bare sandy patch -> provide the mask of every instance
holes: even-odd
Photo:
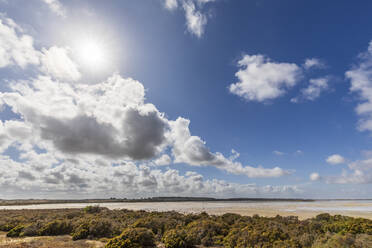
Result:
[[[83,240],[73,241],[71,237],[67,235],[61,236],[50,236],[36,237],[14,238],[10,238],[6,237],[6,233],[0,231],[0,248],[57,248],[55,247],[62,248],[103,248],[105,245],[105,243],[99,241],[87,240]]]

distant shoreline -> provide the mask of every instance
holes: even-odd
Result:
[[[151,197],[153,198],[133,199],[120,198],[100,199],[24,199],[4,200],[0,199],[0,206],[8,206],[29,205],[52,204],[84,203],[90,203],[94,204],[105,203],[130,203],[153,202],[304,202],[327,201],[368,201],[372,199],[313,199],[291,198],[225,198],[217,198],[195,197]]]

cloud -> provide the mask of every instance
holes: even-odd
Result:
[[[370,158],[368,159],[362,160],[358,160],[350,163],[348,166],[350,169],[357,170],[371,170],[372,172],[372,159]]]
[[[295,85],[298,81],[302,74],[301,68],[295,64],[291,63],[282,63],[274,62],[262,55],[258,54],[259,55],[244,55],[242,59],[238,63],[240,70],[235,74],[239,81],[229,86],[230,92],[239,96],[248,101],[266,102],[265,101],[277,98],[285,94],[287,90]]]
[[[154,162],[156,165],[161,166],[170,165],[172,163],[172,159],[166,154],[163,154],[163,155],[156,159]]]
[[[55,147],[64,152],[73,154],[80,153],[87,153],[98,154],[111,157],[124,157],[138,160],[151,158],[157,154],[166,141],[165,134],[167,130],[167,122],[153,105],[144,104],[140,106],[130,105],[134,102],[143,102],[144,90],[142,84],[131,79],[124,79],[115,74],[105,82],[98,85],[82,85],[74,86],[67,83],[56,83],[48,77],[40,77],[31,81],[16,83],[10,86],[15,92],[2,94],[3,101],[11,107],[15,113],[19,114],[39,132],[41,138],[52,142]],[[117,99],[108,99],[113,97]]]
[[[18,174],[19,178],[24,178],[22,179],[30,180],[32,181],[36,179],[35,175],[34,177],[32,173],[24,171],[19,171]]]
[[[303,67],[307,70],[314,68],[320,68],[320,69],[325,67],[325,65],[320,59],[316,58],[308,58],[307,60],[306,58],[304,65],[303,63]]]
[[[164,1],[164,5],[168,10],[172,10],[177,9],[178,5],[178,1],[176,0],[166,0]]]
[[[199,11],[197,11],[194,2],[185,0],[183,3],[183,7],[185,12],[186,22],[187,28],[189,32],[195,35],[200,38],[203,35],[205,26],[207,23],[207,17]]]
[[[327,183],[338,184],[368,184],[372,183],[372,174],[370,170],[367,174],[367,172],[360,170],[355,170],[350,173],[345,170],[344,170],[340,176],[330,177],[327,178]]]
[[[338,154],[332,154],[334,155],[330,155],[326,160],[327,163],[334,165],[338,164],[342,164],[346,162],[345,158]]]
[[[309,177],[311,181],[319,181],[321,178],[322,177],[318,174],[320,173],[311,173]]]
[[[3,121],[0,120],[0,152],[4,152],[7,148],[18,141],[20,141],[29,138],[32,134],[32,129],[27,125],[24,122],[20,121],[13,120]]]
[[[298,155],[303,155],[304,152],[302,150],[298,150],[293,154]]]
[[[329,88],[328,81],[329,83],[329,77],[321,77],[319,78],[310,79],[309,81],[309,85],[305,88],[301,89],[301,96],[297,97],[291,99],[291,102],[296,103],[302,99],[307,100],[313,101],[318,98],[319,98],[321,93]]]
[[[68,48],[62,48],[54,46],[48,49],[44,48],[40,51],[34,48],[33,41],[34,39],[30,36],[25,34],[22,28],[16,24],[13,20],[0,14],[0,68],[12,66],[16,65],[24,69],[26,66],[31,65],[37,66],[37,69],[46,74],[51,76],[56,79],[77,81],[80,77],[80,73],[78,70],[77,66],[70,57]]]
[[[164,0],[164,4],[165,8],[171,11],[175,10],[180,7],[182,8],[185,13],[186,25],[188,31],[192,34],[199,38],[202,37],[205,31],[205,27],[208,21],[209,15],[205,14],[204,8],[207,3],[215,2],[215,0]]]
[[[279,167],[270,168],[245,166],[235,160],[240,156],[234,149],[230,157],[225,157],[222,153],[210,151],[205,142],[198,136],[192,135],[189,128],[190,120],[180,117],[175,120],[170,120],[152,104],[146,102],[144,85],[138,81],[114,74],[102,82],[95,84],[79,82],[79,71],[69,54],[68,48],[52,47],[48,49],[36,50],[30,46],[40,59],[34,63],[36,76],[25,79],[7,81],[7,91],[0,92],[0,106],[6,106],[17,116],[16,120],[0,121],[0,186],[2,190],[0,196],[10,195],[14,197],[23,195],[29,197],[31,192],[38,194],[52,194],[57,197],[90,195],[106,197],[111,194],[132,197],[174,194],[185,195],[247,196],[254,195],[297,194],[300,190],[295,186],[258,186],[250,184],[236,184],[214,179],[205,180],[202,175],[190,171],[181,176],[179,171],[166,167],[155,167],[150,165],[164,165],[174,163],[185,163],[191,166],[211,166],[231,174],[244,175],[250,178],[264,178],[285,176],[293,172]],[[10,19],[5,26],[13,37],[17,25]],[[17,62],[13,53],[11,57],[13,62],[6,64],[15,66],[28,65]],[[6,155],[9,148],[15,153],[10,156]]]
[[[38,65],[39,63],[40,52],[35,50],[33,44],[33,37],[24,34],[22,28],[17,25],[12,19],[7,18],[3,15],[0,15],[0,68],[15,65],[24,68],[28,65]]]
[[[59,16],[64,17],[66,17],[66,11],[65,9],[59,0],[40,0],[42,1],[46,4],[47,4],[51,11],[52,11]]]
[[[244,166],[240,163],[235,161],[237,153],[235,152],[231,158],[226,158],[220,153],[212,153],[207,147],[205,142],[200,137],[190,135],[189,126],[190,121],[180,117],[176,121],[172,121],[170,124],[172,132],[171,133],[171,140],[174,142],[172,152],[175,158],[174,163],[186,163],[195,166],[202,166],[211,165],[233,174],[241,174],[251,178],[255,177],[259,178],[270,177],[278,177],[290,174],[293,172],[284,170],[278,167],[271,168],[269,169],[261,167]]]
[[[195,166],[214,166],[229,173],[245,175],[249,177],[278,177],[291,173],[278,167],[270,169],[259,167],[243,166],[239,163],[225,157],[220,153],[211,153],[199,136],[191,136],[189,129],[189,120],[180,117],[175,121],[170,121],[151,104],[144,102],[145,93],[143,85],[139,82],[129,78],[125,79],[116,74],[100,84],[92,85],[81,84],[73,85],[69,83],[55,82],[50,77],[42,76],[32,80],[15,82],[10,85],[11,92],[2,93],[1,98],[4,104],[10,106],[13,112],[21,116],[27,125],[32,126],[35,134],[40,139],[62,152],[68,154],[88,154],[101,155],[112,159],[121,158],[136,160],[145,160],[152,159],[162,152],[166,147],[170,146],[176,163],[185,163]]]
[[[273,153],[274,154],[278,156],[286,155],[285,154],[285,153],[280,151],[274,150]]]
[[[56,79],[71,81],[75,81],[80,79],[81,75],[76,64],[69,56],[69,52],[68,48],[62,48],[54,46],[48,49],[42,49],[43,54],[41,57],[41,64],[42,62],[41,70],[45,73],[52,76]]]
[[[297,186],[295,185],[288,185],[278,186],[266,185],[260,190],[268,194],[283,194],[284,192],[289,193],[289,192],[293,194],[299,193],[303,191]]]
[[[371,40],[367,51],[359,55],[359,61],[349,70],[345,74],[346,78],[350,80],[351,84],[350,91],[357,93],[361,102],[356,108],[356,111],[360,118],[358,125],[358,129],[362,131],[372,131],[372,42]]]
[[[196,1],[199,5],[203,5],[204,4],[214,2],[218,0],[196,0]]]
[[[302,94],[305,99],[310,100],[314,100],[319,97],[321,92],[327,89],[328,89],[328,83],[329,79],[326,77],[321,77],[323,78],[310,79],[310,83],[308,87],[302,90]]]
[[[327,183],[338,184],[371,184],[372,182],[372,158],[367,158],[369,159],[361,160],[357,160],[352,162],[348,164],[348,168],[349,170],[344,169],[341,175],[337,176],[333,176],[326,178]]]
[[[206,179],[201,175],[195,172],[189,171],[182,175],[179,171],[172,169],[167,169],[163,171],[151,168],[144,165],[136,165],[131,162],[123,162],[116,166],[109,169],[93,163],[88,159],[80,159],[78,156],[79,163],[71,163],[66,160],[54,167],[50,166],[40,171],[35,170],[36,158],[31,158],[22,163],[15,162],[7,157],[0,156],[0,186],[2,190],[0,193],[0,197],[12,196],[27,197],[31,197],[43,195],[52,195],[57,198],[70,197],[80,198],[85,195],[90,195],[100,197],[105,197],[109,196],[135,198],[160,195],[165,196],[177,195],[182,196],[234,197],[265,196],[293,196],[301,192],[300,187],[293,185],[272,185],[258,186],[254,184],[245,184],[229,183],[225,181],[213,179],[211,180]],[[12,170],[6,169],[11,166]]]
[[[211,153],[201,138],[190,134],[189,125],[190,121],[181,117],[174,121],[170,121],[151,104],[144,102],[145,92],[142,84],[132,79],[125,79],[118,75],[114,75],[104,82],[94,85],[87,85],[83,84],[73,85],[69,83],[55,82],[49,77],[41,76],[30,81],[19,81],[10,85],[11,92],[2,93],[1,98],[4,104],[10,106],[13,112],[22,116],[26,124],[31,126],[40,139],[46,141],[55,148],[64,153],[71,154],[88,154],[101,155],[112,159],[121,158],[136,160],[145,160],[152,159],[162,152],[166,147],[170,146],[176,163],[185,163],[195,166],[214,166],[229,173],[245,175],[249,177],[278,177],[291,173],[278,167],[270,169],[259,167],[246,166],[225,157],[220,153]]]

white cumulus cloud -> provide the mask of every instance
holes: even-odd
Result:
[[[154,161],[155,164],[159,166],[161,166],[170,165],[172,162],[172,160],[169,155],[165,154],[162,155]]]
[[[330,164],[336,165],[337,164],[342,164],[346,162],[345,158],[342,156],[338,154],[334,154],[327,157],[326,162]]]
[[[278,167],[270,168],[244,166],[239,162],[234,161],[238,153],[234,152],[232,158],[227,158],[220,153],[214,153],[209,150],[205,142],[200,137],[190,135],[189,126],[190,121],[180,117],[176,121],[172,121],[170,125],[172,130],[171,137],[174,143],[172,151],[175,158],[174,163],[186,163],[195,166],[202,166],[211,165],[233,174],[241,174],[252,178],[255,177],[261,178],[266,177],[278,177],[290,174],[293,172],[285,170]]]
[[[114,167],[104,167],[97,163],[91,158],[81,158],[77,156],[74,160],[65,158],[56,164],[54,155],[42,153],[23,158],[22,164],[13,160],[6,156],[0,156],[0,184],[1,190],[0,197],[37,197],[41,194],[61,198],[71,197],[80,198],[87,195],[98,197],[124,197],[133,198],[153,196],[170,196],[174,195],[185,196],[233,197],[292,196],[302,192],[300,188],[295,185],[271,186],[273,185],[259,186],[252,184],[237,184],[215,179],[209,180],[195,172],[189,171],[182,175],[179,171],[169,168],[163,171],[151,168],[144,165],[137,165],[131,162],[122,162]],[[46,166],[42,167],[36,167],[41,162],[45,162]],[[26,154],[30,152],[21,151]]]
[[[320,177],[319,173],[314,173],[316,172],[312,173],[311,173],[309,177],[311,181],[319,181],[321,179],[321,175]]]
[[[79,79],[81,75],[76,64],[70,57],[68,48],[62,48],[54,46],[48,49],[43,49],[43,54],[41,57],[41,61],[42,65],[41,70],[57,79],[59,79],[71,81],[75,81]]]
[[[23,30],[11,19],[4,16],[5,15],[0,15],[0,68],[15,65],[19,66],[23,68],[30,64],[35,65],[39,64],[39,60],[40,52],[34,49],[33,40],[31,36],[24,34]]]
[[[300,67],[293,63],[283,63],[271,61],[270,59],[262,55],[258,54],[259,55],[244,55],[242,59],[238,63],[240,70],[235,74],[239,81],[230,85],[229,88],[230,92],[239,96],[249,101],[253,101],[262,102],[280,97],[285,94],[287,90],[295,85],[298,81],[302,74],[302,71]]]

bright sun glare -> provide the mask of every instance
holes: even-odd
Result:
[[[78,50],[78,54],[81,65],[84,66],[88,67],[90,69],[98,70],[102,69],[105,65],[106,60],[105,55],[104,47],[98,42],[94,40],[87,40],[82,42],[81,42],[80,46]]]

